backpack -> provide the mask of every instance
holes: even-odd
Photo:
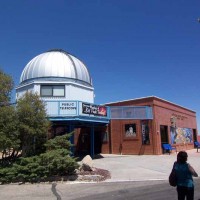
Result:
[[[175,167],[175,162],[172,169],[172,170],[169,176],[169,182],[170,186],[176,187],[177,185],[177,180],[176,171],[174,167]]]

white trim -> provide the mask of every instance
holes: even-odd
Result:
[[[20,85],[15,88],[16,90],[24,87],[27,86],[34,84],[41,84],[39,85],[44,84],[54,84],[58,85],[56,84],[69,85],[75,85],[80,87],[89,89],[93,91],[94,89],[95,88],[91,87],[80,84],[68,81],[69,82],[63,82],[49,81],[34,81],[30,82],[26,84]]]

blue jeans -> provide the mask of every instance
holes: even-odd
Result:
[[[186,197],[186,200],[194,200],[194,187],[187,187],[181,186],[177,186],[178,200],[185,200]]]

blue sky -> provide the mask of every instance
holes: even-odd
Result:
[[[196,22],[200,14],[200,1],[175,0],[80,0],[19,0],[15,1],[9,0],[0,0],[0,67],[7,73],[13,76],[16,85],[18,85],[21,73],[26,64],[35,56],[48,50],[55,48],[61,48],[71,53],[76,56],[86,64],[92,76],[96,95],[95,100],[97,104],[149,96],[157,96],[193,110],[197,111],[198,127],[200,129],[200,107],[199,109],[200,95],[199,91],[200,85],[200,81],[199,77],[200,69],[200,23]]]

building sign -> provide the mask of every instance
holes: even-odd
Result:
[[[187,119],[187,117],[179,114],[173,113],[171,118],[177,118],[175,119],[182,120]]]
[[[95,105],[91,104],[82,103],[82,113],[87,114],[91,115],[90,114],[94,115],[103,116],[107,116],[107,108],[104,106]]]
[[[60,102],[60,107],[59,105],[60,110],[60,114],[63,115],[76,115],[77,111],[77,103],[75,102]]]

